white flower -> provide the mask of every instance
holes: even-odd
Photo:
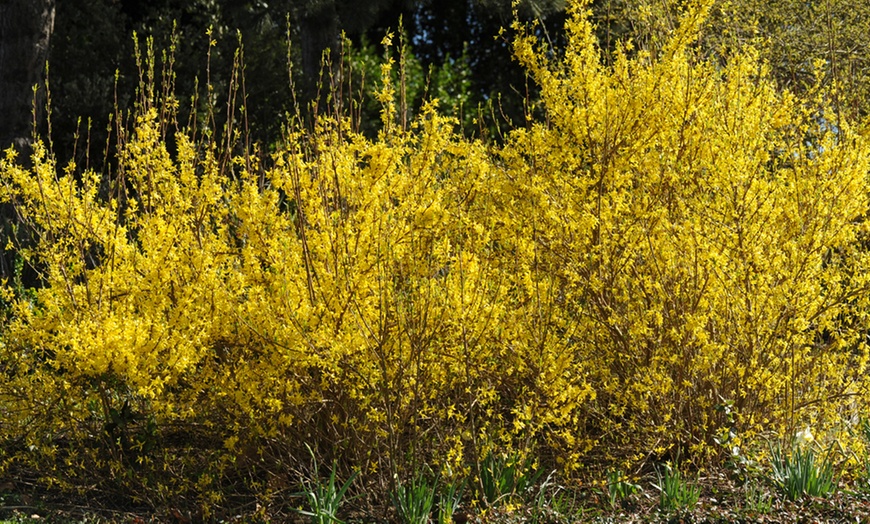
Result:
[[[808,444],[813,442],[814,438],[812,434],[809,425],[803,430],[799,431],[796,435],[796,440],[801,444]]]

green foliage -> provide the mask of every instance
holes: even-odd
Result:
[[[537,492],[526,502],[530,506],[528,521],[535,524],[550,522],[554,520],[567,519],[570,514],[570,508],[566,507],[566,501],[563,493],[564,489],[555,480],[556,472],[552,471],[540,484],[537,488]]]
[[[446,481],[442,480],[442,485],[439,492],[438,513],[438,524],[452,524],[454,516],[461,502],[465,488],[466,480],[460,480],[452,479]]]
[[[460,125],[469,135],[480,127],[475,125],[478,109],[472,105],[471,81],[472,73],[468,55],[464,52],[459,57],[446,56],[442,64],[425,67],[414,51],[406,33],[402,32],[398,48],[387,47],[381,52],[364,37],[359,44],[354,46],[347,40],[346,66],[351,74],[356,76],[357,92],[350,94],[357,97],[359,130],[366,136],[376,136],[382,104],[375,95],[383,88],[380,67],[384,60],[396,59],[400,67],[391,70],[390,83],[398,88],[393,101],[402,113],[400,117],[406,122],[415,117],[428,100],[437,100],[440,113],[454,115],[459,121]]]
[[[312,524],[341,524],[344,522],[338,518],[338,513],[349,488],[359,473],[355,471],[344,483],[340,484],[337,479],[337,464],[333,463],[329,473],[328,479],[324,480],[320,478],[316,456],[312,453],[314,461],[313,477],[304,481],[304,491],[296,495],[303,496],[307,503],[309,510],[297,510],[301,514],[311,517]]]
[[[567,523],[582,521],[585,511],[579,500],[578,490],[564,489],[558,489],[553,494],[549,501],[548,507],[552,514],[559,518],[554,519],[558,522],[569,522]]]
[[[427,471],[421,470],[411,481],[403,482],[396,479],[396,488],[391,498],[403,524],[428,524],[431,520],[431,515],[435,501],[438,482],[428,478]]]
[[[694,507],[698,501],[700,496],[700,488],[684,478],[678,468],[666,464],[663,468],[656,468],[657,484],[653,486],[660,491],[659,506],[666,511],[678,511]]]
[[[760,485],[759,479],[753,479],[752,483],[748,481],[744,487],[744,492],[743,511],[750,515],[764,515],[770,513],[773,506],[773,499],[771,495],[764,487]]]
[[[774,484],[789,500],[796,501],[806,496],[813,497],[824,497],[834,492],[837,487],[837,476],[835,471],[831,447],[824,455],[817,456],[814,446],[794,443],[789,451],[784,452],[778,444],[776,448],[771,448],[771,464],[772,470],[770,479]]]
[[[525,497],[527,493],[541,478],[543,471],[535,469],[533,458],[527,456],[523,457],[519,453],[505,454],[490,451],[479,465],[479,492],[484,502],[490,506],[495,506],[509,501],[515,496]]]
[[[606,473],[606,485],[609,504],[612,509],[616,509],[622,506],[634,495],[640,490],[640,486],[627,479],[619,469],[609,469]]]

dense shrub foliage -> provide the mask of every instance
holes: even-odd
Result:
[[[176,124],[171,96],[144,97],[110,176],[58,164],[39,144],[26,170],[10,151],[0,163],[3,201],[13,204],[21,219],[18,240],[7,247],[41,276],[38,288],[5,283],[6,319],[0,351],[0,471],[27,468],[48,481],[78,486],[95,472],[153,504],[191,492],[212,509],[237,490],[255,489],[265,497],[298,484],[298,472],[312,452],[325,464],[336,460],[386,489],[395,477],[410,478],[422,462],[447,475],[474,479],[490,451],[510,451],[573,476],[594,464],[641,463],[677,452],[700,466],[720,459],[722,441],[744,446],[812,424],[818,433],[844,439],[867,403],[867,260],[864,217],[867,211],[868,146],[862,134],[845,124],[831,126],[823,96],[799,98],[777,91],[750,49],[719,66],[697,58],[691,49],[706,9],[689,9],[661,56],[619,54],[612,66],[605,66],[582,4],[574,6],[567,28],[571,42],[562,58],[539,48],[532,31],[517,26],[516,55],[542,89],[542,119],[530,119],[498,146],[467,139],[431,104],[403,127],[389,63],[382,65],[382,129],[375,140],[364,137],[341,115],[321,118],[311,132],[289,125],[285,140],[266,160],[250,151],[234,157],[211,136]]]

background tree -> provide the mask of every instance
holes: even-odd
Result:
[[[27,164],[27,150],[31,140],[34,117],[40,121],[43,115],[45,88],[43,81],[46,60],[55,18],[55,0],[5,0],[0,2],[0,151],[13,146]],[[14,212],[9,205],[1,205],[0,212],[0,240],[5,245],[13,224]],[[0,251],[0,279],[12,279],[14,271],[14,257],[4,251]],[[37,92],[32,90],[37,85]]]
[[[745,44],[751,44],[758,49],[780,87],[801,93],[815,85],[816,74],[821,74],[834,108],[841,116],[866,117],[870,90],[870,3],[845,0],[719,0],[714,4],[699,46],[705,54],[723,59]],[[599,36],[609,35],[611,44],[621,39],[632,38],[636,48],[655,52],[674,30],[680,13],[688,3],[684,0],[666,0],[658,3],[645,0],[601,0],[595,4]]]
[[[777,0],[773,2],[757,0],[742,0],[728,5],[723,3],[715,13],[708,39],[714,49],[730,43],[733,46],[748,41],[760,48],[779,84],[797,92],[803,92],[814,84],[816,73],[822,74],[832,105],[839,116],[866,117],[870,92],[870,3],[844,0]]]
[[[55,18],[55,0],[5,0],[0,3],[0,116],[0,148],[4,149],[13,143],[20,152],[30,140],[32,118],[30,117],[33,105],[33,86],[40,84],[48,51]],[[43,104],[37,103],[36,107],[40,109]]]
[[[168,49],[173,30],[178,38],[174,64],[176,89],[184,109],[190,110],[190,99],[199,85],[200,114],[208,103],[223,108],[239,31],[244,50],[246,114],[255,139],[267,144],[280,138],[285,115],[292,110],[293,98],[288,81],[286,35],[289,16],[299,102],[313,98],[325,48],[337,55],[340,33],[345,32],[359,53],[367,48],[369,65],[384,53],[378,44],[388,30],[397,31],[400,18],[409,37],[409,50],[419,62],[419,87],[410,105],[418,106],[423,95],[446,97],[466,92],[468,113],[473,114],[478,104],[486,104],[502,93],[497,113],[521,122],[527,85],[524,71],[513,60],[506,39],[495,39],[501,27],[507,26],[513,17],[510,2],[503,0],[384,0],[361,2],[346,0],[272,1],[182,0],[95,0],[91,2],[62,2],[58,7],[57,25],[51,53],[54,143],[61,159],[75,153],[83,158],[86,148],[71,143],[78,127],[81,138],[90,117],[92,150],[106,143],[105,124],[117,104],[121,110],[132,104],[138,77],[133,56],[132,32],[138,32],[144,48],[145,36],[154,36],[156,50]],[[528,0],[519,10],[523,17],[543,16],[550,39],[558,41],[564,4],[562,0]],[[206,81],[213,85],[212,100],[204,98]],[[373,88],[378,76],[375,70],[366,79]],[[364,117],[377,122],[377,112]],[[209,40],[216,42],[209,51]],[[205,33],[211,27],[211,39]]]
[[[338,50],[338,37],[344,30],[361,52],[368,45],[369,63],[383,52],[377,44],[388,29],[397,29],[400,16],[409,38],[409,50],[419,64],[419,86],[411,105],[419,104],[422,95],[458,98],[469,123],[478,106],[492,104],[490,113],[514,122],[522,122],[527,97],[535,98],[535,86],[527,83],[525,73],[513,60],[505,38],[495,38],[514,16],[508,0],[385,0],[354,2],[349,0],[265,1],[191,0],[96,0],[60,3],[51,51],[54,142],[60,156],[85,153],[85,147],[75,148],[72,138],[79,127],[81,138],[90,117],[92,149],[105,142],[105,123],[117,104],[122,109],[131,105],[138,77],[133,58],[132,32],[154,36],[157,50],[168,48],[173,26],[180,43],[176,50],[176,86],[184,107],[198,84],[202,90],[208,80],[214,85],[212,101],[200,96],[200,103],[222,106],[240,30],[245,50],[246,85],[246,114],[256,139],[266,143],[279,139],[284,115],[292,109],[292,95],[287,78],[286,20],[291,20],[300,101],[314,97],[323,49]],[[715,4],[702,45],[706,53],[720,54],[750,40],[761,49],[781,86],[800,91],[810,84],[817,64],[827,79],[838,110],[860,115],[869,95],[870,5],[842,0],[740,0]],[[1,82],[0,97],[4,116],[1,141],[26,140],[30,133],[31,86],[39,80],[54,18],[54,0],[11,0],[0,4],[2,21],[0,51]],[[686,0],[596,0],[590,5],[600,41],[611,50],[617,41],[632,38],[636,48],[654,51],[673,29]],[[518,11],[521,16],[542,18],[539,37],[560,49],[564,2],[560,0],[525,0]],[[210,39],[205,33],[210,26],[216,44],[211,50],[211,64],[205,63]]]

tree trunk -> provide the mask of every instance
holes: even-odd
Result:
[[[50,37],[53,30],[55,13],[55,0],[0,0],[0,150],[4,150],[13,144],[20,153],[24,153],[31,140],[33,119],[33,86],[38,84],[41,95],[36,101],[37,118],[41,118],[45,90],[43,81],[43,73],[48,53]]]

